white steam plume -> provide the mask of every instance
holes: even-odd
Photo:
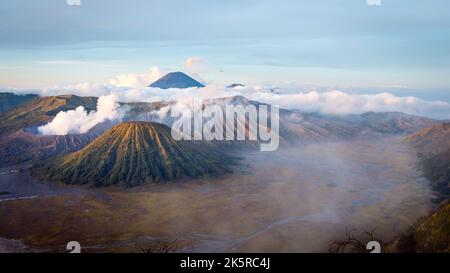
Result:
[[[86,133],[91,129],[98,124],[108,120],[112,121],[121,119],[124,113],[118,102],[118,98],[116,94],[111,94],[109,95],[99,97],[97,104],[97,110],[89,113],[87,111],[83,106],[79,106],[75,110],[63,111],[59,112],[51,122],[38,128],[39,132],[44,135],[56,135],[79,134]]]

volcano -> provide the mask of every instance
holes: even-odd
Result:
[[[180,72],[171,72],[161,78],[150,85],[149,87],[164,89],[176,88],[180,89],[184,89],[193,87],[202,88],[206,86],[197,81],[184,73]]]
[[[233,163],[233,159],[217,149],[191,141],[176,141],[172,138],[170,128],[164,124],[141,122],[125,122],[113,127],[80,151],[50,159],[33,169],[33,174],[47,179],[59,181],[69,184],[87,184],[98,186],[120,185],[128,187],[137,186],[149,182],[156,182],[173,181],[183,178],[191,178],[216,175],[226,173],[231,171],[230,167]]]

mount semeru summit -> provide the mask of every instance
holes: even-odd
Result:
[[[208,176],[213,176],[230,172],[233,159],[222,152],[209,145],[188,141],[176,141],[172,138],[170,128],[163,124],[142,122],[126,122],[115,126],[81,150],[67,155],[55,157],[44,162],[34,168],[33,173],[38,176],[47,179],[59,181],[69,184],[87,184],[98,186],[120,185],[128,187],[137,186],[149,182],[156,182],[173,181],[178,179]]]
[[[150,85],[149,87],[164,89],[177,88],[182,89],[194,87],[201,88],[206,87],[203,84],[195,80],[189,76],[181,72],[171,72],[161,78]]]

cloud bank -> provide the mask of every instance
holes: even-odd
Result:
[[[282,108],[307,112],[318,112],[328,114],[359,114],[370,111],[377,112],[400,112],[439,119],[450,119],[450,103],[443,101],[427,101],[413,96],[401,97],[389,93],[367,94],[351,94],[337,90],[323,92],[304,90],[293,91],[294,87],[277,88],[273,93],[273,86],[268,87],[260,86],[249,86],[230,89],[223,86],[211,85],[204,88],[176,89],[163,90],[156,88],[142,87],[138,88],[128,87],[119,87],[109,84],[100,84],[94,85],[80,84],[70,86],[54,87],[38,91],[39,94],[47,96],[51,95],[74,94],[82,96],[104,96],[114,92],[117,96],[119,101],[126,102],[143,102],[176,101],[184,100],[190,96],[198,96],[209,99],[240,95],[249,99],[276,105]]]
[[[369,111],[378,112],[400,112],[439,119],[450,119],[450,103],[443,101],[429,101],[410,96],[397,96],[386,92],[374,94],[352,94],[339,90],[318,91],[312,86],[305,85],[287,84],[278,86],[272,85],[262,85],[228,88],[224,86],[209,84],[205,88],[175,89],[164,90],[147,87],[151,82],[162,76],[160,70],[153,66],[149,73],[120,75],[103,84],[89,84],[85,83],[63,86],[55,86],[33,91],[27,90],[19,91],[23,93],[37,93],[42,96],[73,94],[83,96],[106,96],[114,92],[116,100],[123,102],[149,102],[168,101],[177,102],[185,100],[192,96],[198,96],[208,99],[220,98],[240,95],[249,99],[276,105],[282,108],[307,112],[314,112],[343,115],[350,114],[361,114]],[[60,132],[50,125],[42,129],[44,133],[60,133],[85,130],[80,123],[72,127],[64,129]],[[83,109],[77,109],[73,113],[69,111],[61,114],[60,119],[66,118],[70,115],[77,117],[83,117],[81,120],[94,118]],[[197,56],[187,59],[185,65],[193,68],[203,62]],[[102,107],[96,115],[103,117],[108,115],[107,111],[103,112]],[[113,116],[116,109],[109,108]],[[61,124],[62,129],[69,126]],[[190,71],[201,71],[196,68]]]
[[[56,135],[79,134],[87,133],[91,129],[98,124],[108,120],[114,121],[121,119],[124,113],[120,108],[117,95],[113,94],[99,97],[97,104],[97,110],[89,113],[87,111],[83,106],[79,106],[75,110],[63,111],[59,112],[51,122],[38,128],[39,132],[44,135]]]
[[[261,93],[255,94],[254,99],[265,102],[279,105],[284,108],[301,110],[307,112],[317,112],[342,115],[351,114],[360,114],[371,111],[376,112],[401,112],[409,114],[430,117],[440,119],[446,119],[450,118],[450,104],[446,102],[434,101],[425,101],[415,97],[400,97],[387,93],[354,95],[345,93],[341,91],[332,91],[321,93],[313,91],[314,92],[301,93],[285,95],[279,94]]]

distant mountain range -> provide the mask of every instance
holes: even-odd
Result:
[[[184,73],[180,72],[171,72],[156,81],[149,86],[150,87],[164,89],[177,88],[182,89],[194,87],[200,88],[205,87],[205,85],[197,81]]]
[[[393,134],[397,133],[402,134],[410,134],[416,132],[421,129],[429,127],[437,123],[432,119],[406,114],[399,112],[368,112],[361,115],[354,116],[356,122],[360,125],[375,131],[379,133],[384,133]]]
[[[228,85],[227,88],[231,88],[232,90],[232,88],[241,87],[245,87],[245,85],[237,83],[235,83]]]
[[[405,142],[410,144],[414,146],[420,152],[424,154],[436,154],[446,150],[446,149],[450,149],[450,123],[440,123],[433,126],[419,131],[405,138]]]
[[[318,142],[326,140],[346,140],[360,136],[378,135],[409,134],[418,130],[432,126],[437,123],[435,120],[427,118],[400,113],[393,112],[379,113],[370,112],[360,115],[349,115],[341,116],[329,115],[318,113],[307,113],[295,110],[280,109],[280,138],[282,142],[299,143],[307,144],[313,142]],[[227,105],[252,105],[258,108],[263,105],[267,104],[248,99],[242,96],[234,96],[232,97],[222,98],[204,101],[205,105],[212,104],[224,107]],[[139,115],[138,111],[133,111],[135,116],[129,118],[150,121],[156,121],[164,123],[170,127],[174,121],[170,114],[170,109],[167,116],[162,119],[148,115]],[[149,112],[169,106],[174,103],[167,102],[162,104],[158,103],[154,108],[149,105],[145,112]],[[138,106],[142,111],[145,107],[142,104]]]
[[[162,124],[142,122],[126,122],[113,127],[80,151],[66,155],[53,158],[38,165],[33,169],[33,173],[46,179],[56,180],[71,184],[88,184],[97,186],[120,185],[129,187],[143,184],[147,182],[157,182],[172,181],[184,178],[191,178],[223,174],[231,171],[230,166],[234,164],[234,160],[224,153],[207,145],[199,145],[199,143],[188,141],[176,141],[172,138],[170,128]]]

